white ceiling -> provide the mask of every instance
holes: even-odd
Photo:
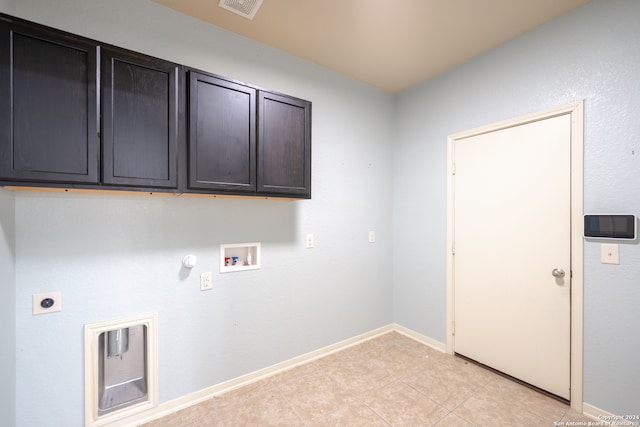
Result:
[[[391,93],[399,92],[465,61],[589,2],[591,0],[264,0],[252,21],[218,6],[219,0],[152,0],[160,4],[246,37],[271,46]]]

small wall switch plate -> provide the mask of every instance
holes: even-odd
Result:
[[[310,233],[306,235],[306,242],[305,247],[308,248],[314,248],[315,244],[314,239],[314,235]]]
[[[368,240],[369,243],[375,243],[376,240],[376,236],[375,231],[369,231]]]
[[[620,264],[619,257],[619,244],[601,244],[601,263],[606,264]]]
[[[213,288],[212,279],[212,272],[205,272],[200,274],[200,290],[202,291],[206,290],[210,290]]]
[[[34,315],[45,314],[62,311],[62,296],[60,291],[56,291],[54,292],[49,292],[45,293],[33,294],[32,299],[32,314]]]

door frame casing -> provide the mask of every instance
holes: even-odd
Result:
[[[446,352],[453,355],[455,347],[454,310],[454,182],[455,167],[454,162],[454,144],[458,140],[547,119],[569,114],[571,119],[570,153],[571,171],[570,177],[571,185],[571,296],[570,309],[571,313],[570,362],[570,407],[582,414],[583,408],[583,162],[584,118],[584,100],[573,103],[479,127],[449,135],[447,141],[447,279],[447,299]]]

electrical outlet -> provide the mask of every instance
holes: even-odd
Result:
[[[45,293],[33,294],[32,299],[32,314],[34,315],[45,314],[62,311],[62,296],[60,291],[59,291]]]
[[[376,236],[375,231],[369,231],[368,240],[369,243],[375,243],[376,240]]]
[[[202,291],[206,290],[210,290],[213,288],[212,279],[212,272],[205,272],[200,274],[200,290]]]
[[[601,263],[608,264],[620,264],[619,253],[619,244],[601,244]]]
[[[306,235],[306,248],[314,248],[315,244],[314,239],[314,235],[310,233]]]

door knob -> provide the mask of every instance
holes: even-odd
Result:
[[[554,268],[552,272],[553,277],[558,278],[564,278],[565,276],[565,272],[563,269],[555,268]]]

